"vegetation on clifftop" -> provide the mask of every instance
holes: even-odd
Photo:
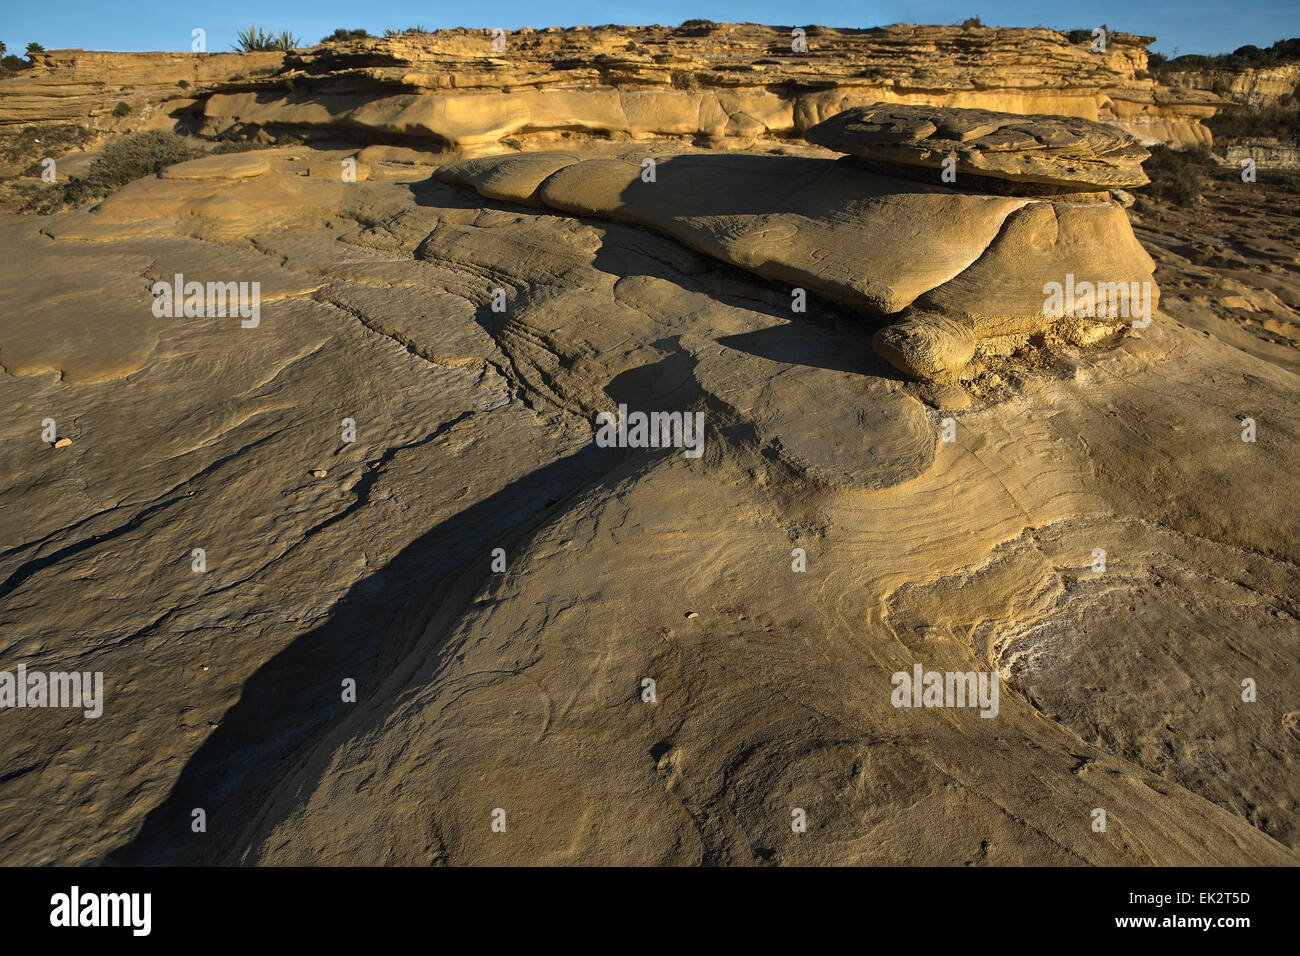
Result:
[[[259,27],[251,26],[245,30],[238,31],[236,50],[242,52],[271,51],[287,51],[296,48],[299,44],[299,39],[287,30],[276,33],[264,31]]]
[[[1230,54],[1208,55],[1187,54],[1171,58],[1159,53],[1149,53],[1148,62],[1153,72],[1161,73],[1182,70],[1222,70],[1235,72],[1300,62],[1300,37],[1276,41],[1271,47],[1264,49],[1251,45],[1239,47]]]

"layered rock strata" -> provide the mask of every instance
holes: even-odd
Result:
[[[645,157],[644,151],[628,150],[610,157],[585,159],[572,152],[521,153],[451,162],[439,168],[438,177],[472,186],[486,197],[649,226],[707,254],[758,275],[824,294],[874,317],[896,320],[876,336],[876,351],[907,374],[924,379],[963,368],[982,339],[1037,333],[1065,321],[1147,319],[1158,303],[1151,258],[1136,239],[1124,210],[1117,204],[972,194],[939,184],[938,159],[933,185],[860,170],[853,160],[709,153]],[[1000,130],[1015,130],[997,143],[1024,143],[1023,127],[1035,129],[1037,149],[1002,150],[989,162],[968,145],[965,154],[977,168],[1013,178],[1023,168],[1028,179],[1096,190],[1108,183],[1131,183],[1143,173],[1133,160],[1142,151],[1120,133],[1089,139],[1076,122],[1040,117],[1031,122],[984,112],[928,109],[922,126],[880,131],[869,150],[877,158],[916,148],[915,130],[965,129],[993,140]],[[862,113],[855,111],[815,129],[814,138],[840,143]],[[1060,302],[1052,301],[1048,288],[1060,286]],[[1106,290],[1124,298],[1112,306]],[[1054,149],[1041,148],[1042,140],[1060,144]]]
[[[1090,121],[1050,116],[1022,116],[985,110],[879,105],[849,109],[809,129],[805,135],[810,142],[873,162],[941,170],[949,159],[952,173],[1046,187],[1046,192],[1090,191],[1141,186],[1149,181],[1140,164],[1151,154],[1118,128]]]
[[[851,106],[880,102],[982,108],[1015,113],[1054,114],[1112,123],[1147,141],[1209,142],[1200,120],[1212,115],[1219,99],[1210,93],[1164,87],[1145,74],[1148,37],[1110,33],[1104,52],[1092,52],[1092,38],[1043,29],[897,25],[863,30],[807,27],[799,37],[791,27],[697,23],[678,27],[579,27],[513,31],[494,47],[492,30],[449,30],[334,43],[282,54],[116,54],[55,51],[38,56],[35,68],[0,83],[0,125],[55,117],[123,128],[154,114],[188,120],[215,134],[281,129],[423,140],[464,146],[564,130],[633,137],[788,138]],[[111,115],[125,85],[138,116],[124,121]]]

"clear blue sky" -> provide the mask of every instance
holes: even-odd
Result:
[[[238,29],[253,24],[275,31],[287,29],[309,44],[339,27],[362,27],[374,33],[417,25],[430,29],[455,26],[503,28],[616,24],[676,24],[690,18],[775,24],[866,27],[897,23],[953,23],[974,15],[994,26],[1042,26],[1075,29],[1107,24],[1108,28],[1158,37],[1151,49],[1166,53],[1222,53],[1250,43],[1264,48],[1276,40],[1300,35],[1300,0],[1092,0],[1086,3],[1045,3],[1040,0],[887,0],[871,3],[830,0],[489,0],[455,4],[401,0],[265,0],[258,2],[181,0],[5,0],[0,35],[11,53],[20,53],[33,39],[49,49],[72,48],[107,50],[188,50],[193,27],[206,29],[209,52],[230,49]]]

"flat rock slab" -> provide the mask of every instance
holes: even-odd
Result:
[[[270,166],[264,154],[251,152],[213,155],[173,165],[166,168],[160,174],[163,179],[186,180],[239,180],[255,178],[269,172]]]
[[[850,108],[808,129],[804,135],[810,142],[876,162],[940,169],[945,159],[956,158],[956,171],[1015,182],[1053,186],[1071,190],[1091,190],[1142,186],[1149,181],[1140,164],[1150,153],[1119,128],[1080,118],[1000,113],[988,110],[888,104]]]

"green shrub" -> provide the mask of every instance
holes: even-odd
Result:
[[[113,115],[119,117],[125,116],[132,112],[131,106],[124,101],[119,101],[114,107],[112,111]]]
[[[361,28],[353,29],[337,28],[332,34],[322,38],[320,42],[325,43],[335,41],[343,41],[368,38],[370,36],[366,30]]]
[[[1225,109],[1203,122],[1210,130],[1216,141],[1231,141],[1243,139],[1272,138],[1294,146],[1300,146],[1300,105],[1293,96],[1290,102],[1282,102],[1266,107],[1237,106]]]
[[[150,131],[126,136],[108,145],[89,170],[88,179],[107,188],[105,192],[145,176],[154,175],[167,166],[201,156],[203,152],[189,140],[173,133],[158,131]]]
[[[236,50],[242,52],[275,51],[286,51],[296,48],[300,41],[288,31],[283,31],[277,34],[265,31],[258,27],[251,26],[246,30],[241,30],[237,35]]]
[[[981,18],[978,15],[962,21],[961,26],[965,28],[982,27],[983,25]]]
[[[95,132],[83,126],[76,125],[40,124],[26,126],[12,133],[0,137],[0,159],[7,163],[19,161],[26,158],[58,156],[69,150],[77,148],[93,140],[97,136]],[[34,165],[39,173],[39,160]]]
[[[190,141],[173,133],[150,131],[126,136],[108,145],[94,162],[85,178],[72,177],[62,182],[38,188],[22,208],[23,212],[46,214],[104,197],[117,188],[137,179],[156,174],[167,166],[200,156],[204,153]]]
[[[1282,65],[1300,60],[1300,37],[1276,41],[1268,50],[1251,45],[1239,47],[1231,53],[1210,56],[1190,54],[1169,59],[1166,64],[1175,69],[1220,69],[1236,71],[1252,68]]]
[[[1201,201],[1204,184],[1203,168],[1214,163],[1206,147],[1196,147],[1178,151],[1162,145],[1150,146],[1151,156],[1142,164],[1151,182],[1141,189],[1146,193],[1179,206],[1194,206]]]

